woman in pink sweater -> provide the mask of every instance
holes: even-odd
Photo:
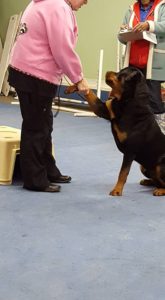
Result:
[[[85,94],[89,91],[88,84],[84,78],[80,59],[75,50],[78,32],[77,24],[74,12],[78,10],[83,4],[87,4],[87,0],[33,0],[27,7],[23,14],[16,41],[12,50],[9,72],[9,84],[14,87],[19,97],[21,113],[23,117],[20,152],[20,157],[21,169],[24,182],[24,188],[31,190],[50,192],[60,192],[60,186],[56,183],[67,183],[71,181],[71,176],[62,175],[56,164],[54,157],[52,155],[52,140],[51,135],[53,128],[52,101],[56,94],[58,86],[63,75],[66,75],[77,87],[79,91]]]

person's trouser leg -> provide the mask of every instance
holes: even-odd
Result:
[[[146,81],[149,90],[150,96],[150,106],[154,114],[161,114],[165,112],[165,108],[164,104],[162,100],[161,89],[161,81],[156,80],[146,79]],[[146,68],[138,68],[143,74],[145,77],[146,78]],[[135,67],[137,66],[129,65]]]
[[[164,104],[162,100],[161,91],[161,83],[160,81],[152,80],[148,80],[147,78],[146,82],[149,89],[150,95],[150,105],[152,110],[154,114],[161,114],[165,112],[165,109]]]
[[[151,80],[147,80],[147,85],[148,85],[151,96],[150,104],[153,112],[154,112],[155,118],[157,122],[160,127],[161,131],[165,134],[165,108],[164,104],[162,100],[161,89],[161,82],[159,81]]]
[[[20,106],[23,119],[22,126],[21,140],[20,151],[20,160],[21,170],[24,182],[24,187],[37,190],[41,190],[49,185],[48,173],[51,168],[56,174],[60,174],[60,172],[56,166],[55,161],[51,153],[52,146],[51,142],[52,122],[52,112],[51,114],[52,99],[34,94],[16,90],[20,102]]]
[[[52,150],[52,139],[51,134],[53,130],[53,114],[51,110],[50,113],[48,117],[49,127],[49,134],[48,134],[45,146],[44,157],[44,162],[46,167],[47,173],[47,177],[50,181],[54,181],[52,179],[58,178],[58,177],[62,175],[59,169],[57,168],[55,158],[53,157]]]

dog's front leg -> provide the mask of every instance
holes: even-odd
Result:
[[[134,159],[134,156],[129,154],[124,154],[123,159],[123,160],[119,175],[118,180],[115,186],[109,194],[113,196],[122,196],[122,193],[124,185],[127,179],[127,177],[129,173],[132,163]]]
[[[83,95],[80,94],[80,96],[86,100],[90,106],[93,112],[94,110],[94,112],[97,111],[97,104],[98,98],[94,92],[90,89],[88,93],[89,94]],[[78,92],[78,88],[75,84],[73,85],[68,86],[65,90],[65,94],[71,94],[75,92]]]
[[[105,103],[102,102],[91,89],[90,89],[88,94],[84,95],[79,94],[81,97],[87,101],[92,111],[98,116],[105,119],[110,120],[109,112],[105,104]],[[76,85],[70,85],[72,86],[68,86],[65,90],[65,94],[71,94],[77,91],[78,93],[78,89]]]

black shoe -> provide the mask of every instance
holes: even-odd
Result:
[[[60,192],[61,188],[61,186],[57,185],[51,185],[51,184],[42,191],[44,192]]]
[[[50,184],[49,186],[43,189],[31,188],[24,186],[22,187],[28,190],[42,192],[53,192],[51,193],[56,192],[60,192],[61,188],[61,186],[55,184],[53,185]]]
[[[51,180],[51,183],[49,184],[60,183],[69,183],[70,182],[72,178],[70,176],[64,175],[59,176],[58,178]]]

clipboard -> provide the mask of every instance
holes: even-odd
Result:
[[[131,30],[122,30],[124,31],[120,31],[118,36],[120,41],[125,43],[130,41],[141,40],[143,39],[155,44],[157,44],[157,39],[155,34],[151,32],[147,31],[139,32],[135,32]]]

